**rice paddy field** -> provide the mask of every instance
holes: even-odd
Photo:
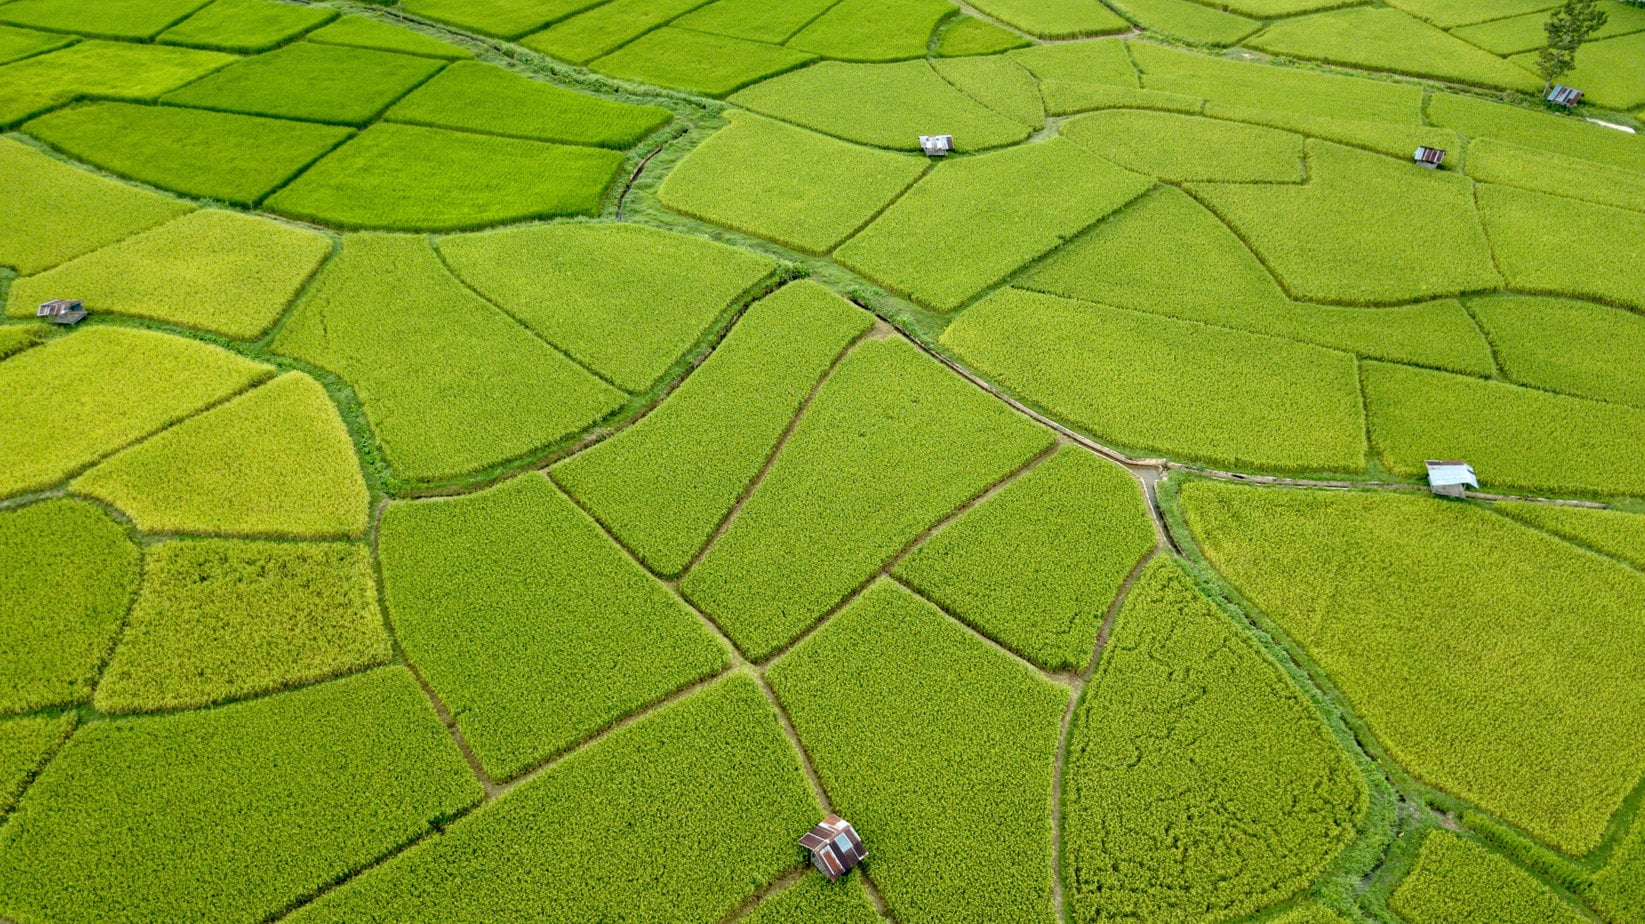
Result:
[[[1562,81],[1586,94],[1573,108],[1549,103],[1534,65],[1553,0],[0,0],[0,924],[659,922],[666,924],[1645,924],[1645,48],[1645,5],[1616,0]],[[835,880],[798,843],[829,813],[852,823],[868,856]],[[1480,482],[1454,498],[1428,490],[1429,460],[1468,462]],[[79,321],[41,313],[60,299],[81,304]]]

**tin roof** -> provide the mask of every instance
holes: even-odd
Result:
[[[1473,468],[1468,463],[1458,460],[1426,460],[1426,466],[1430,486],[1468,485],[1477,489],[1479,484]]]
[[[1414,156],[1415,161],[1423,163],[1430,163],[1437,164],[1442,162],[1445,156],[1446,152],[1441,149],[1430,148],[1425,146],[1419,146],[1416,150]]]
[[[799,839],[799,844],[811,852],[813,864],[831,880],[837,879],[866,858],[867,853],[853,826],[836,815],[831,814]]]

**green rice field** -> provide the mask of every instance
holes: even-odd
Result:
[[[0,0],[0,924],[1645,924],[1645,64],[1645,1],[1590,0],[1605,17],[1556,81],[1585,94],[1573,107],[1548,102],[1537,62],[1555,0]],[[849,821],[867,853],[831,870],[800,839],[831,814]],[[1430,486],[1434,461],[1468,465],[1476,485]]]

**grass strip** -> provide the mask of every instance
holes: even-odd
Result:
[[[18,280],[11,288],[7,307],[12,316],[32,316],[36,305],[53,298],[70,297],[82,300],[90,311],[131,315],[199,328],[239,339],[254,339],[268,331],[332,250],[332,242],[319,233],[232,211],[209,209],[197,211],[34,276]]]
[[[725,310],[774,271],[774,260],[699,237],[629,224],[599,222],[532,226],[443,239],[438,246],[458,276],[544,338],[629,392],[642,392],[656,385],[672,366],[707,334]]]
[[[388,660],[392,651],[377,604],[376,583],[368,547],[341,543],[295,543],[208,539],[164,542],[147,548],[142,586],[121,641],[97,687],[94,702],[99,712],[114,713],[192,708],[292,687]]]
[[[32,785],[0,836],[0,908],[9,916],[30,920],[227,922],[270,917],[480,801],[481,789],[408,670],[388,667],[298,691],[207,711],[93,723],[81,728]]]
[[[1053,921],[1051,796],[1060,722],[1070,693],[974,636],[929,604],[890,581],[882,580],[770,668],[767,675],[813,762],[836,810],[854,824],[868,847],[873,878],[898,920],[913,924],[974,916],[989,921]],[[977,864],[972,850],[981,829],[998,850],[987,864]],[[841,665],[849,665],[849,682],[841,683]]]
[[[1099,627],[1122,583],[1143,555],[1156,546],[1156,536],[1139,486],[1126,470],[1081,449],[1066,448],[968,511],[898,563],[894,575],[951,614],[1043,668],[1082,670],[1091,659]]]
[[[139,579],[140,553],[122,526],[90,503],[59,497],[0,513],[0,598],[8,602],[0,611],[0,629],[7,642],[0,649],[0,713],[31,712],[42,708],[71,706],[89,701],[98,673],[118,634]],[[74,568],[63,567],[59,555],[73,555]]]
[[[599,421],[623,403],[624,397],[469,291],[448,273],[425,240],[411,236],[353,235],[344,238],[341,252],[320,274],[273,341],[273,350],[334,372],[350,383],[390,464],[403,477],[418,480],[450,479],[537,452]]]
[[[514,777],[673,691],[717,673],[729,663],[729,653],[682,602],[630,559],[580,510],[541,475],[533,472],[476,494],[392,505],[382,518],[380,545],[386,603],[405,654],[442,698],[488,775],[498,780]]]
[[[671,171],[658,192],[659,201],[669,209],[761,237],[813,254],[829,253],[923,175],[928,165],[920,158],[858,146],[735,109],[726,114],[730,123],[697,147]]]
[[[470,924],[534,918],[616,920],[637,915],[664,924],[722,920],[746,898],[800,862],[795,840],[821,817],[795,752],[783,734],[777,715],[753,679],[740,673],[655,713],[561,762],[390,863],[369,871],[288,918],[294,924],[436,924]],[[693,849],[677,850],[683,838]]]
[[[973,158],[956,159],[939,165],[836,253],[838,262],[935,310],[952,311],[1022,266],[1042,255],[1144,192],[1153,183],[1147,178],[1115,166],[1063,139],[1052,140]]]
[[[291,372],[111,456],[72,482],[73,491],[104,500],[124,511],[145,532],[320,538],[360,537],[367,529],[368,493],[348,431],[321,385],[302,373]]]
[[[1369,804],[1367,789],[1353,762],[1293,682],[1203,595],[1174,561],[1162,558],[1150,564],[1126,598],[1100,662],[1075,711],[1064,771],[1063,873],[1070,916],[1078,920],[1234,920],[1291,898],[1305,889],[1357,835]]]
[[[1355,360],[1347,354],[1299,343],[1005,288],[969,309],[942,334],[941,343],[965,362],[1019,396],[1107,443],[1218,465],[1271,471],[1362,472],[1365,447]]]
[[[77,158],[117,174],[187,195],[239,205],[253,205],[352,134],[348,128],[205,110],[115,102],[95,102],[45,115],[27,124],[27,132]]]
[[[1630,719],[1645,701],[1645,681],[1627,667],[1645,651],[1645,626],[1635,616],[1645,601],[1645,575],[1473,506],[1420,495],[1258,488],[1197,480],[1180,489],[1187,522],[1208,557],[1240,592],[1305,648],[1395,760],[1422,780],[1469,801],[1573,856],[1585,854],[1603,838],[1610,819],[1645,770],[1645,748]]]
[[[24,275],[37,273],[191,211],[190,204],[125,185],[70,165],[10,139],[0,138],[0,209],[8,218],[0,227],[0,265],[7,265]],[[8,306],[16,310],[17,297],[8,295]]]
[[[760,661],[793,639],[870,578],[887,560],[935,522],[1053,444],[1049,433],[1007,409],[901,340],[875,340],[857,347],[825,382],[757,488],[723,534],[680,584],[682,592],[715,620],[748,656]]]
[[[0,439],[9,449],[0,462],[0,497],[51,487],[106,455],[232,395],[269,376],[269,367],[208,344],[134,328],[94,326],[22,353],[0,364]]]
[[[872,325],[872,318],[817,283],[801,280],[754,304],[700,368],[696,369],[662,405],[629,428],[552,468],[553,479],[586,506],[655,572],[675,576],[686,567],[757,474],[802,403],[843,349]]]

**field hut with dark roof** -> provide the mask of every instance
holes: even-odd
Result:
[[[1563,85],[1556,85],[1549,92],[1545,98],[1549,102],[1569,108],[1580,102],[1583,96],[1582,92]]]
[[[799,844],[810,852],[813,865],[833,882],[847,873],[866,857],[867,853],[853,826],[836,815],[830,814],[820,823],[799,839]]]
[[[1414,162],[1420,166],[1431,169],[1438,169],[1444,161],[1446,152],[1441,149],[1432,148],[1425,146],[1419,146],[1413,156]]]
[[[76,324],[88,315],[80,300],[54,299],[38,306],[37,317],[44,318],[53,324],[68,325]]]

